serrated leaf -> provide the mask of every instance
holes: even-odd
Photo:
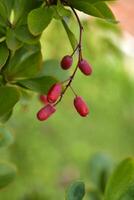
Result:
[[[11,132],[3,127],[0,127],[0,149],[2,147],[6,147],[12,144],[14,140],[14,138]]]
[[[37,74],[41,67],[42,61],[42,56],[39,45],[29,45],[31,46],[27,45],[29,46],[25,46],[18,50],[10,60],[7,67],[6,68],[4,73],[6,77],[7,80],[15,82],[17,80],[25,79],[27,78],[31,78],[35,76]]]
[[[112,22],[116,22],[115,18],[110,8],[109,8],[105,2],[98,2],[94,4],[89,2],[88,0],[69,0],[70,5],[75,8],[81,11],[82,11],[87,14],[93,16],[108,20],[108,21]]]
[[[63,19],[62,22],[62,23],[64,27],[68,37],[71,45],[74,51],[75,49],[78,44],[77,39],[76,39],[74,34],[70,29],[67,24]]]
[[[37,74],[38,77],[47,76],[54,77],[56,80],[61,81],[65,81],[67,78],[68,80],[69,74],[66,70],[66,72],[61,69],[59,61],[55,59],[49,59],[51,60],[47,60],[43,62],[41,71]]]
[[[9,51],[5,43],[1,43],[0,46],[0,71],[5,64],[7,60],[9,55]]]
[[[23,25],[16,27],[15,31],[15,35],[17,39],[25,43],[30,44],[34,44],[38,42],[40,38],[40,36],[36,36],[36,37],[31,34],[27,26],[28,25]]]
[[[20,95],[17,88],[8,86],[4,86],[0,87],[0,106],[1,104],[0,109],[0,117],[3,117],[6,113],[10,112],[18,101],[19,101]]]
[[[0,161],[0,189],[4,188],[5,187],[11,183],[13,180],[14,182],[14,180],[16,176],[16,171],[17,171],[15,166],[14,165],[9,163],[3,162]]]
[[[42,77],[38,77],[36,78],[23,80],[18,82],[19,84],[20,85],[30,90],[40,93],[47,93],[50,88],[53,84],[57,82],[57,80],[52,77],[48,76],[44,76]]]
[[[104,200],[133,200],[134,198],[134,158],[129,158],[127,159],[126,159],[119,164],[113,173],[113,174],[110,179],[107,186]]]
[[[22,42],[19,41],[16,37],[14,29],[9,28],[7,29],[6,38],[6,43],[9,49],[13,51],[15,51],[21,47],[23,45]]]
[[[49,24],[51,22],[53,13],[53,9],[45,7],[42,7],[35,9],[30,12],[28,16],[28,26],[31,33],[35,36],[40,35],[43,31]]]
[[[79,181],[75,182],[68,188],[66,195],[66,200],[82,200],[85,194],[85,186],[83,182]]]

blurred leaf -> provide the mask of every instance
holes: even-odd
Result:
[[[7,11],[5,6],[0,0],[0,15],[6,22],[7,16]]]
[[[6,113],[1,117],[0,116],[0,121],[2,124],[8,121],[12,115],[13,111],[12,109],[11,111],[10,111]]]
[[[87,195],[89,200],[102,200],[102,196],[100,192],[96,189],[97,190],[94,189],[92,189],[88,191]]]
[[[14,0],[0,0],[1,2],[1,4],[2,2],[6,9],[6,15],[8,19],[9,20],[11,12],[11,11],[13,7]]]
[[[48,26],[52,19],[53,11],[53,9],[44,7],[40,7],[40,8],[35,9],[30,12],[28,16],[28,26],[31,33],[36,36],[41,34],[46,27]]]
[[[99,2],[94,4],[92,4],[87,0],[69,0],[70,5],[75,8],[81,11],[82,11],[87,14],[90,15],[104,19],[105,19],[112,22],[116,22],[115,18],[111,10],[107,5],[107,4],[103,2]]]
[[[42,55],[40,49],[40,45],[36,44],[38,45],[30,45],[32,46],[27,45],[23,47],[17,51],[15,53],[11,59],[10,60],[7,67],[4,72],[7,80],[12,81],[14,81],[22,79],[31,78],[35,76],[40,69],[41,68],[42,60]]]
[[[39,93],[47,93],[50,88],[53,84],[57,82],[56,79],[55,79],[52,77],[46,76],[42,76],[44,77],[39,77],[31,79],[28,79],[20,81],[19,82],[20,85],[26,88]]]
[[[103,193],[104,191],[109,177],[113,166],[113,164],[110,158],[102,154],[96,154],[90,159],[89,166],[89,173],[91,182]]]
[[[0,117],[3,117],[5,114],[6,113],[10,112],[17,102],[19,101],[20,95],[17,88],[8,86],[4,86],[0,87]]]
[[[37,43],[40,38],[40,36],[36,37],[34,36],[30,33],[28,28],[27,25],[24,25],[16,27],[15,32],[16,38],[21,41],[28,44],[33,44]]]
[[[13,143],[14,139],[14,138],[11,132],[4,128],[5,127],[0,127],[0,149],[2,147],[6,147]]]
[[[9,55],[9,51],[5,43],[1,43],[0,46],[0,71],[1,69],[5,64],[7,60]]]
[[[110,179],[107,186],[104,200],[133,200],[134,198],[134,159],[132,158],[128,158],[121,162],[118,167],[117,167],[113,173],[113,174]]]
[[[10,50],[15,51],[21,47],[22,45],[22,43],[17,39],[15,34],[14,29],[8,28],[7,30],[6,37],[6,41],[7,45]]]
[[[4,162],[0,162],[0,189],[1,189],[5,187],[9,184],[15,179],[16,175],[16,167],[13,165],[9,163]]]
[[[69,74],[67,71],[64,71],[61,69],[59,61],[54,59],[49,59],[51,60],[47,60],[43,62],[42,68],[41,71],[36,75],[40,77],[45,76],[50,76],[55,78],[56,80],[61,81],[65,81],[67,78],[68,80]]]
[[[62,23],[68,36],[70,42],[73,49],[74,51],[75,49],[78,44],[77,39],[76,39],[74,34],[69,28],[67,24],[63,19],[62,22]]]
[[[77,181],[78,182],[74,182],[68,189],[66,195],[66,200],[82,200],[85,194],[85,186],[83,182]]]

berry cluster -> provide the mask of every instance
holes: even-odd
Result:
[[[81,49],[82,43],[82,36],[83,28],[81,24],[80,20],[76,12],[73,8],[71,8],[76,17],[77,20],[79,25],[80,32],[79,41],[75,49],[71,55],[67,55],[63,57],[60,64],[62,69],[65,70],[66,70],[70,69],[73,64],[73,56],[77,50],[78,52],[78,61],[74,71],[72,75],[66,81],[59,83],[54,84],[49,90],[47,95],[41,95],[40,98],[40,100],[46,105],[42,108],[41,108],[37,114],[37,118],[41,121],[47,120],[56,110],[56,108],[57,104],[61,101],[67,89],[70,88],[74,94],[75,95],[74,102],[74,106],[76,110],[82,117],[86,117],[89,113],[89,109],[82,97],[78,96],[72,87],[72,82],[78,69],[85,75],[88,76],[92,74],[92,68],[90,64],[84,59],[83,60],[82,51],[82,47]],[[66,83],[66,84],[63,88],[64,83]]]

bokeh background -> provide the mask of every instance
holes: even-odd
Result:
[[[63,100],[58,106],[56,114],[52,118],[45,122],[41,123],[36,120],[36,112],[40,109],[41,105],[36,94],[29,94],[28,101],[25,98],[21,103],[17,105],[13,116],[6,125],[13,134],[15,138],[14,143],[11,147],[0,151],[0,158],[12,161],[18,167],[18,174],[14,182],[0,192],[0,200],[30,200],[37,199],[56,200],[64,199],[65,194],[65,190],[70,182],[77,179],[81,179],[88,183],[88,163],[92,155],[98,152],[109,156],[116,163],[126,157],[134,155],[134,23],[133,19],[134,11],[134,4],[133,0],[121,0],[111,6],[120,23],[119,25],[114,25],[98,20],[81,15],[84,26],[83,45],[83,50],[85,58],[89,60],[93,67],[93,75],[90,77],[85,77],[79,71],[73,83],[73,86],[79,95],[83,96],[90,108],[90,116],[84,119],[78,116],[73,106],[73,96],[72,92],[68,91]],[[42,51],[44,59],[57,59],[59,63],[64,54],[69,54],[72,50],[65,32],[61,23],[54,20],[41,38],[42,44]],[[70,26],[73,32],[78,36],[78,28],[73,18],[70,22]],[[30,193],[34,196],[28,197]],[[39,197],[35,198],[36,194]]]

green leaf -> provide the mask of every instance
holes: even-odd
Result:
[[[6,13],[7,11],[6,15],[9,21],[10,18],[11,12],[11,11],[13,7],[14,0],[0,0],[2,2],[6,9]]]
[[[2,124],[7,122],[10,118],[12,116],[13,110],[10,111],[6,113],[1,117],[0,116],[0,121]]]
[[[85,194],[85,186],[83,182],[79,181],[75,182],[68,188],[66,195],[66,200],[82,200]]]
[[[109,177],[110,176],[113,165],[113,164],[110,158],[102,154],[96,154],[90,159],[89,164],[89,171],[90,181],[98,188],[99,192],[100,190],[103,194]]]
[[[43,76],[45,77],[38,77],[36,78],[23,80],[18,82],[20,86],[22,86],[28,89],[39,93],[46,94],[52,85],[57,82],[57,80],[53,78],[48,76]]]
[[[75,8],[81,11],[82,11],[87,14],[90,15],[104,19],[105,19],[112,22],[116,22],[115,18],[112,12],[109,7],[108,7],[106,3],[102,2],[97,2],[99,3],[92,4],[87,0],[69,0],[70,5]]]
[[[0,87],[0,106],[1,104],[0,109],[0,117],[4,116],[6,113],[10,112],[18,101],[19,101],[20,95],[17,88],[8,86],[4,86]]]
[[[42,55],[40,50],[40,46],[38,44],[36,45],[27,45],[18,50],[10,60],[6,69],[4,73],[5,73],[6,79],[9,81],[14,82],[17,80],[25,79],[34,77],[37,74],[41,67],[42,61]]]
[[[39,6],[40,6],[41,2],[40,2],[36,0],[32,1],[34,0],[15,0],[13,9],[14,11],[14,22],[12,22],[16,25],[20,25],[28,23],[27,22],[27,16],[30,11],[35,8]]]
[[[0,15],[5,21],[6,23],[7,15],[7,11],[5,6],[0,0]]]
[[[62,23],[64,27],[68,37],[71,45],[74,51],[75,49],[78,44],[77,39],[76,39],[74,34],[69,28],[67,24],[63,19],[62,22]]]
[[[0,162],[0,189],[4,188],[5,187],[11,183],[13,180],[14,182],[14,180],[16,176],[16,171],[17,173],[16,167],[12,164],[4,162]]]
[[[21,47],[22,46],[22,42],[19,41],[16,37],[14,29],[9,28],[7,29],[6,38],[6,43],[9,49],[13,51],[15,51]]]
[[[36,36],[41,34],[46,27],[48,26],[52,19],[53,11],[53,9],[45,7],[42,7],[35,9],[30,12],[28,16],[28,26],[31,33]]]
[[[104,200],[133,200],[134,198],[134,158],[130,158],[126,159],[122,162],[117,167],[113,173],[113,174],[110,179],[107,186]]]
[[[89,189],[88,193],[87,194],[89,200],[102,200],[102,196],[100,192],[98,190],[94,189]]]
[[[1,69],[5,64],[7,60],[9,55],[9,51],[5,43],[1,43],[0,46],[0,71]]]
[[[40,38],[40,36],[36,36],[36,37],[31,34],[27,26],[28,25],[22,25],[17,27],[16,26],[15,32],[16,38],[24,43],[30,44],[34,44],[38,42]]]
[[[55,77],[53,78],[59,81],[65,81],[67,78],[68,80],[69,74],[67,71],[64,71],[61,69],[59,61],[54,59],[49,59],[51,60],[47,60],[43,62],[41,71],[36,75],[39,77],[46,76]]]
[[[0,148],[3,147],[7,147],[13,143],[14,139],[14,138],[11,132],[4,128],[5,127],[0,127]]]
[[[64,4],[60,4],[62,3],[58,0],[57,5],[52,7],[54,10],[54,17],[57,19],[62,19],[66,17],[71,17],[71,11],[67,9],[62,5]]]

